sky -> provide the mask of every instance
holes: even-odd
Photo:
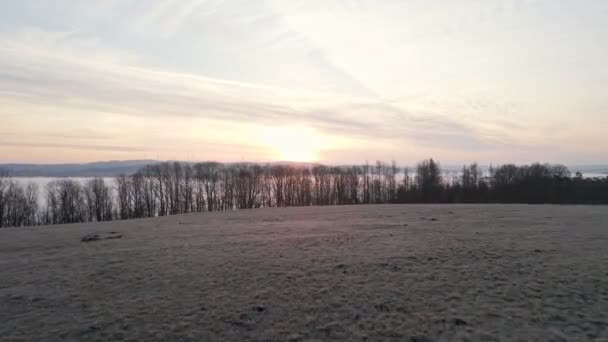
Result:
[[[242,161],[316,161],[335,164],[380,160],[412,163],[430,156],[447,163],[559,162],[569,164],[608,163],[608,0],[444,0],[89,0],[0,0],[0,162],[51,163],[138,159]]]

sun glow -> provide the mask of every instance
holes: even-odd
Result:
[[[274,152],[277,159],[282,161],[305,162],[311,162],[319,160],[319,156],[322,145],[322,137],[317,131],[309,127],[297,126],[285,126],[287,127],[266,128],[262,134],[262,139]]]

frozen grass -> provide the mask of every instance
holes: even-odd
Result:
[[[503,341],[520,340],[606,341],[608,337],[608,206],[449,205],[386,205],[247,210],[95,224],[0,230],[0,339],[4,341],[21,340],[85,340],[212,341],[257,340],[261,341],[348,340],[442,341],[463,340]],[[82,237],[95,233],[101,238],[82,243]]]

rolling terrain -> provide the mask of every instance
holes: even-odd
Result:
[[[608,341],[608,206],[494,205],[376,205],[261,209],[187,215],[103,223],[0,230],[0,336],[3,341],[65,340],[228,341],[324,341],[329,340],[366,341]]]

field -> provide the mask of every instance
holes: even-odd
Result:
[[[95,224],[0,230],[0,339],[4,341],[69,340],[224,341],[252,340],[265,341],[343,340],[348,341],[518,341],[608,341],[608,206],[444,205],[385,205],[243,210]],[[80,238],[96,232],[100,240],[84,242]]]

